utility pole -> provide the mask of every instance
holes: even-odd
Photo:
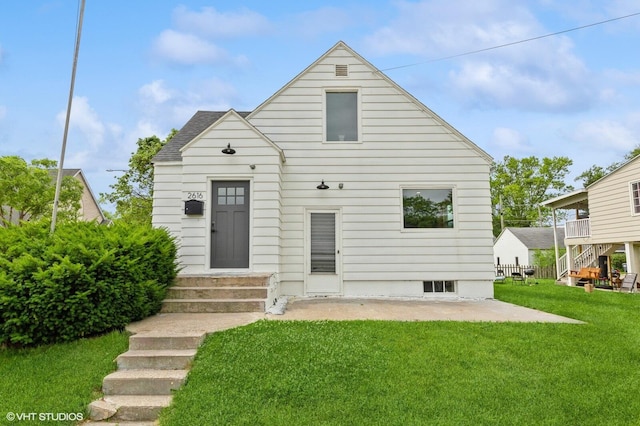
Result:
[[[500,219],[501,233],[504,229],[504,219],[503,208],[503,204],[502,195],[499,196],[500,214]]]
[[[74,88],[77,65],[81,36],[83,19],[85,4],[85,0],[81,0],[80,8],[77,27],[77,32],[75,46],[69,95],[63,138],[60,160],[58,165],[58,169],[52,217],[50,233],[53,234],[55,230],[57,218],[58,207],[60,196],[62,181],[62,177],[68,133]]]

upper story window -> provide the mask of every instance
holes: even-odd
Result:
[[[358,141],[358,91],[326,91],[326,141]]]
[[[403,189],[403,216],[404,228],[454,228],[453,198],[453,189]]]
[[[640,214],[640,182],[632,182],[631,185],[631,192],[632,210],[633,214]]]

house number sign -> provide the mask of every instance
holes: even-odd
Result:
[[[187,192],[187,199],[194,200],[202,200],[204,199],[204,195],[203,192]]]

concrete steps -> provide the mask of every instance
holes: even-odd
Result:
[[[184,381],[187,375],[187,370],[156,370],[146,369],[144,370],[120,370],[110,374],[103,379],[103,393],[106,395],[171,395],[172,391],[180,388]]]
[[[229,299],[225,300],[219,299],[164,299],[161,313],[229,313],[252,312],[265,312],[265,301],[257,299]]]
[[[171,403],[172,393],[183,385],[197,350],[204,339],[205,332],[184,331],[179,334],[172,334],[163,328],[131,335],[129,339],[129,350],[117,357],[118,370],[103,379],[103,399],[92,402],[89,406],[91,424],[96,425],[122,424],[131,426],[153,424],[162,409]],[[247,274],[228,276],[213,276],[185,275],[178,277],[174,286],[169,289],[160,313],[223,313],[264,312],[270,289],[271,274]]]
[[[130,337],[130,349],[117,358],[118,370],[104,378],[102,388],[104,397],[91,403],[89,407],[90,419],[97,425],[119,424],[132,426],[138,425],[152,424],[158,417],[161,410],[170,405],[173,392],[181,387],[187,376],[189,368],[198,348],[206,335],[202,333],[188,333],[181,335],[136,334]]]
[[[252,312],[265,312],[267,299],[270,274],[249,274],[234,276],[212,276],[186,275],[178,277],[175,285],[168,290],[167,296],[163,303],[161,313],[229,313]]]
[[[166,370],[179,370],[188,369],[196,353],[196,349],[188,350],[130,350],[118,356],[116,360],[117,364],[119,370],[163,369]]]

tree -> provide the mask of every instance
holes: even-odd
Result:
[[[502,162],[495,163],[491,174],[490,185],[491,189],[492,205],[495,206],[493,220],[494,235],[498,235],[501,230],[501,218],[505,226],[529,227],[539,224],[549,223],[551,215],[550,209],[541,207],[540,203],[548,199],[574,189],[564,181],[573,162],[567,157],[544,158],[541,160],[534,156],[519,159],[509,156],[505,156]]]
[[[154,177],[152,159],[160,150],[178,132],[173,128],[165,140],[160,140],[156,135],[138,139],[136,152],[132,153],[128,163],[129,169],[119,177],[116,183],[109,186],[113,191],[109,193],[101,193],[101,202],[114,203],[116,208],[113,218],[127,221],[128,223],[150,224],[152,212],[153,182]]]
[[[0,226],[19,225],[25,221],[32,221],[51,216],[55,194],[55,190],[57,171],[57,161],[46,159],[33,160],[29,163],[17,156],[5,156],[0,158]],[[78,220],[79,211],[83,188],[81,183],[71,176],[64,176],[62,184],[58,208],[58,217],[60,221]]]

